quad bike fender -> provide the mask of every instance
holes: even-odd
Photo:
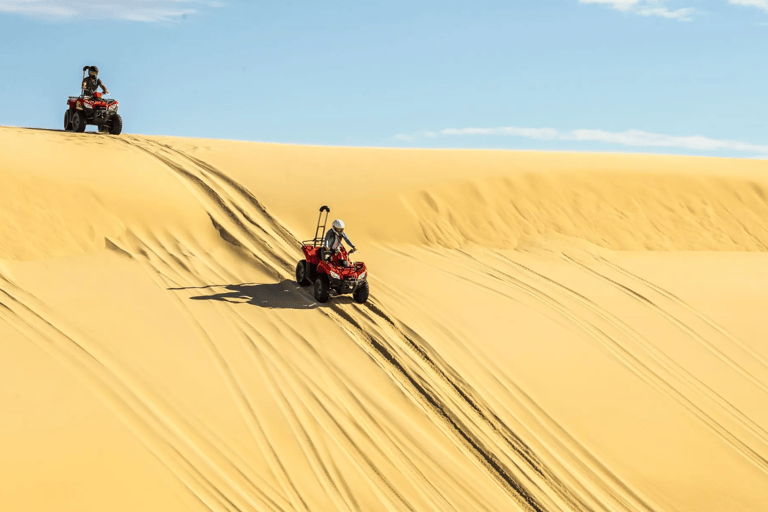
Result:
[[[325,261],[319,261],[317,268],[318,275],[323,275],[330,276],[332,272],[337,273],[329,263]]]
[[[302,246],[302,250],[305,256],[305,259],[312,264],[316,265],[320,263],[320,253],[321,247]]]
[[[317,267],[317,277],[325,280],[328,285],[331,289],[340,290],[342,287],[343,276],[326,261],[320,261]]]

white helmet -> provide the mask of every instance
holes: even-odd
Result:
[[[334,219],[332,226],[335,231],[339,234],[343,233],[345,226],[342,220],[338,219],[336,219],[335,221]]]

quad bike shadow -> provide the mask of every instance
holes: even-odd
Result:
[[[206,295],[191,296],[190,299],[199,301],[210,300],[225,302],[232,304],[246,304],[268,309],[290,309],[303,310],[314,309],[323,306],[310,298],[294,280],[284,280],[278,283],[268,284],[248,283],[224,285],[212,285],[200,287],[168,288],[173,291],[186,290],[226,290]],[[337,303],[342,304],[355,302],[351,297],[342,297]]]
[[[266,284],[248,283],[224,285],[212,285],[204,287],[182,288],[171,288],[171,290],[185,290],[194,289],[219,290],[223,289],[224,291],[207,295],[200,295],[189,298],[193,300],[213,300],[235,304],[248,304],[270,309],[298,309],[303,310],[316,308],[318,304],[301,292],[301,288],[292,280],[284,280],[278,283]]]

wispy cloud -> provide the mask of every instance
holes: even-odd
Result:
[[[557,130],[546,128],[539,129],[533,128],[500,127],[498,128],[479,128],[447,129],[443,130],[439,133],[446,135],[453,135],[484,134],[488,135],[497,134],[520,136],[534,139],[549,140],[558,138],[559,134]]]
[[[693,8],[682,8],[671,10],[662,5],[667,0],[579,0],[579,3],[588,4],[600,4],[619,11],[626,12],[648,17],[654,16],[681,21],[692,21],[692,17],[697,11]],[[743,2],[758,1],[768,1],[768,0],[731,0],[732,2],[745,1]]]
[[[579,0],[579,3],[590,4],[599,4],[606,5],[614,9],[622,11],[629,11],[642,2],[642,0]]]
[[[676,136],[644,132],[639,130],[630,130],[622,132],[610,132],[601,130],[581,129],[564,132],[549,128],[496,127],[498,128],[478,128],[444,129],[438,132],[423,132],[413,135],[399,134],[395,136],[395,140],[412,141],[421,137],[426,133],[430,133],[433,137],[440,136],[475,135],[507,135],[524,137],[539,140],[579,141],[588,142],[599,142],[616,144],[633,147],[656,147],[679,148],[703,151],[713,151],[722,150],[726,151],[749,152],[763,154],[768,158],[768,145],[757,145],[738,141],[714,139],[696,135],[692,136]]]
[[[655,16],[682,21],[692,21],[692,17],[697,11],[693,8],[682,8],[674,10],[670,10],[665,8],[647,8],[643,9],[639,9],[636,13],[642,16]]]
[[[755,7],[764,11],[768,12],[768,0],[729,0],[729,4],[745,6],[751,7]]]
[[[88,0],[0,0],[0,13],[13,13],[32,17],[62,20],[69,20],[86,18],[97,19],[117,19],[141,22],[167,22],[200,12],[202,9],[224,7],[224,2],[209,0],[112,0],[107,3],[96,2]]]

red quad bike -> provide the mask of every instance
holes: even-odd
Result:
[[[351,293],[355,301],[359,303],[365,303],[369,295],[369,284],[367,280],[367,269],[363,262],[352,263],[349,259],[349,255],[342,245],[336,255],[326,251],[326,260],[322,259],[323,252],[322,248],[330,208],[323,206],[320,211],[314,239],[300,242],[305,259],[298,262],[296,269],[296,281],[303,286],[314,284],[313,295],[318,302],[325,303],[329,300],[331,292],[341,295]],[[321,220],[325,211],[325,221]]]
[[[68,108],[65,113],[64,120],[64,131],[84,132],[86,125],[94,125],[98,127],[99,132],[107,132],[113,135],[119,135],[122,131],[123,124],[121,116],[117,113],[118,107],[118,100],[103,98],[101,92],[94,92],[93,96],[86,96],[85,91],[81,89],[81,95],[77,97],[69,97],[67,102]],[[84,80],[90,66],[85,66],[83,70],[83,80]]]

